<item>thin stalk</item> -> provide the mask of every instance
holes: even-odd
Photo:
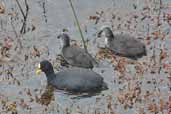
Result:
[[[23,16],[24,18],[25,16],[24,12],[18,0],[16,0],[18,6]]]
[[[20,33],[22,34],[26,33],[26,26],[28,14],[29,8],[29,4],[28,6],[27,0],[25,0],[26,13],[25,14],[18,0],[16,0],[18,6],[23,16],[23,20],[24,18],[23,24],[21,28]]]
[[[83,43],[85,51],[88,52],[87,50],[87,46],[86,46],[84,38],[80,25],[79,21],[77,17],[77,15],[75,11],[74,7],[71,0],[69,0],[71,8],[72,8],[72,11],[74,15],[78,29],[80,33]]]

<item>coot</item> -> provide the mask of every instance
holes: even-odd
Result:
[[[116,54],[121,56],[128,57],[134,59],[136,59],[143,56],[144,55],[146,55],[146,48],[144,44],[138,40],[128,34],[118,34],[114,35],[112,31],[109,27],[106,27],[102,28],[98,34],[98,37],[101,37],[102,33],[105,37],[105,41],[106,47],[113,51]]]
[[[47,83],[57,88],[58,89],[64,90],[75,93],[75,92],[82,93],[86,93],[99,91],[107,89],[107,84],[104,82],[103,77],[100,76],[100,75],[89,69],[79,68],[70,69],[62,71],[59,72],[55,74],[53,68],[52,64],[48,61],[47,60],[43,60],[38,66],[37,71],[36,69],[36,74],[40,74],[41,71],[45,73],[47,78]]]
[[[63,46],[62,51],[62,55],[64,58],[69,64],[77,67],[90,68],[92,69],[94,65],[97,65],[98,64],[94,58],[88,53],[83,49],[75,46],[71,46],[70,43],[70,36],[69,38],[68,34],[64,33],[61,34],[57,37],[62,39]]]

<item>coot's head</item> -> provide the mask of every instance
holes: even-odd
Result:
[[[38,75],[42,72],[43,72],[47,75],[53,73],[54,73],[53,67],[51,63],[49,61],[45,60],[41,61],[38,65],[36,71],[37,76]]]
[[[98,33],[97,36],[100,37],[103,35],[104,36],[107,38],[112,39],[110,38],[114,38],[113,32],[112,31],[110,27],[102,27]]]
[[[68,34],[64,33],[63,33],[59,35],[58,36],[57,38],[62,40],[62,43],[63,47],[71,46],[70,45],[70,38]]]

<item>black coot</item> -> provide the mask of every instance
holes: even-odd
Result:
[[[61,71],[55,74],[53,68],[52,64],[49,61],[45,60],[39,63],[36,73],[39,74],[41,71],[45,73],[46,75],[48,84],[55,86],[58,89],[64,90],[75,93],[76,92],[81,93],[86,92],[86,93],[99,91],[107,89],[107,85],[106,84],[103,80],[103,77],[102,77],[98,74],[89,69],[78,68]]]
[[[107,47],[108,48],[114,52],[116,54],[121,56],[128,57],[134,59],[136,59],[143,56],[144,55],[146,55],[146,48],[144,44],[138,40],[134,38],[128,34],[118,34],[114,35],[112,31],[109,27],[105,27],[98,33],[98,37],[102,37],[101,36],[104,32],[105,39],[105,43]]]
[[[97,64],[96,60],[88,53],[83,49],[75,46],[71,46],[70,43],[70,37],[65,33],[63,33],[61,34],[57,37],[62,39],[63,46],[62,51],[62,55],[67,62],[71,65],[79,67],[88,68],[93,68],[93,66]]]

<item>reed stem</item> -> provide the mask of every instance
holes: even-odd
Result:
[[[88,52],[87,49],[87,48],[84,38],[80,25],[78,18],[73,5],[72,0],[69,0],[71,8],[72,8],[73,15],[74,15],[77,26],[81,36],[84,47],[85,51]]]

